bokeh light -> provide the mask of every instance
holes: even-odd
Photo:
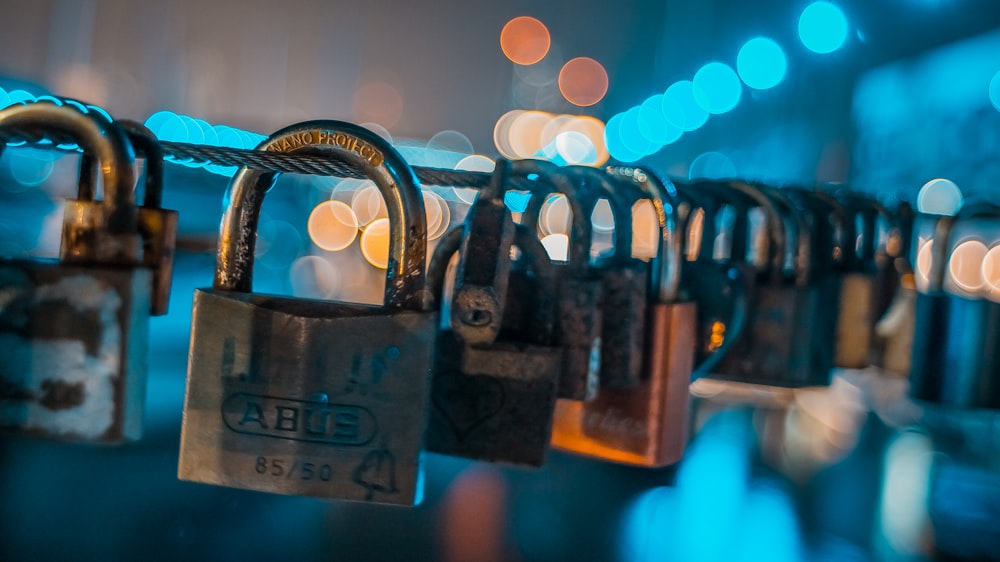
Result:
[[[363,231],[360,242],[362,254],[368,263],[379,269],[386,269],[388,264],[390,224],[388,218],[383,218],[371,222]]]
[[[921,213],[940,215],[954,215],[962,206],[964,199],[961,191],[955,183],[948,179],[938,178],[928,182],[921,187],[917,199],[917,208]]]
[[[495,167],[495,161],[485,155],[474,154],[462,158],[455,166],[455,170],[473,171],[491,173]],[[457,198],[464,203],[471,205],[475,200],[478,194],[477,189],[459,187],[455,186],[453,190]]]
[[[450,228],[451,216],[450,208],[445,200],[441,196],[434,192],[429,190],[424,190],[423,194],[425,209],[427,216],[427,224],[428,240],[435,240],[441,237]]]
[[[624,117],[622,112],[611,117],[607,122],[604,134],[604,140],[610,155],[620,162],[632,163],[639,160],[645,155],[632,150],[623,142],[621,134],[621,124]]]
[[[638,123],[639,119],[639,107],[633,107],[624,113],[621,121],[619,125],[619,132],[622,141],[629,150],[637,154],[644,156],[652,154],[663,147],[648,140],[641,134]]]
[[[293,296],[314,299],[331,299],[336,295],[342,285],[340,275],[331,263],[318,256],[301,256],[292,263],[289,272],[289,279]]]
[[[544,236],[554,234],[568,234],[570,230],[572,218],[572,212],[567,196],[560,194],[556,194],[548,197],[539,211],[539,220],[538,229]]]
[[[784,79],[787,69],[787,61],[785,53],[775,41],[764,37],[756,37],[746,42],[741,48],[737,57],[737,70],[740,77],[747,86],[759,90],[769,89],[777,85]]]
[[[365,180],[361,187],[352,195],[350,206],[360,226],[364,226],[378,219],[387,218],[387,210],[381,192],[375,184],[369,180]]]
[[[556,233],[545,236],[541,239],[541,243],[552,261],[558,261],[563,262],[568,261],[569,239],[568,235]]]
[[[464,134],[458,131],[452,130],[445,130],[437,133],[430,138],[427,144],[427,149],[449,151],[461,154],[470,154],[474,152],[474,148],[470,139]]]
[[[656,254],[659,243],[659,223],[657,214],[651,201],[646,198],[635,203],[632,210],[632,255],[637,258],[644,259],[652,259]]]
[[[983,242],[976,240],[968,240],[959,244],[953,249],[949,261],[949,272],[952,280],[956,286],[965,291],[972,292],[977,291],[984,286],[983,267],[988,250]]]
[[[714,151],[710,151],[701,154],[692,161],[689,167],[688,175],[689,179],[730,179],[737,176],[735,165],[729,157],[719,152]]]
[[[510,125],[506,143],[514,158],[530,158],[543,149],[542,136],[543,131],[552,119],[553,115],[540,111],[524,111],[513,119]]]
[[[611,207],[610,203],[607,199],[601,198],[595,205],[591,215],[591,221],[594,232],[604,233],[613,231],[615,226],[614,213]]]
[[[692,93],[697,104],[709,113],[714,114],[726,113],[736,107],[741,99],[742,85],[739,78],[734,70],[726,64],[719,62],[711,62],[701,67],[696,73],[692,82]]]
[[[589,57],[577,57],[566,62],[559,73],[558,81],[559,89],[565,99],[572,104],[584,107],[591,106],[601,101],[607,92],[609,84],[607,72],[599,62]]]
[[[695,130],[704,125],[708,118],[709,113],[696,102],[694,95],[691,81],[680,81],[673,84],[664,92],[663,105],[663,112],[669,122],[686,132]]]
[[[995,245],[986,253],[982,263],[982,275],[984,281],[993,292],[1000,291],[1000,245]]]
[[[1000,71],[998,71],[992,78],[990,82],[988,91],[991,104],[1000,112]]]
[[[597,165],[597,152],[593,142],[587,135],[577,131],[563,131],[557,135],[553,142],[556,148],[558,154],[567,165],[583,165],[592,166]]]
[[[39,150],[28,148],[10,149],[8,162],[11,174],[20,185],[27,187],[32,187],[40,185],[50,177],[54,169],[55,158],[52,152],[47,150]]]
[[[310,238],[317,247],[328,251],[339,251],[349,247],[356,237],[358,229],[358,219],[351,207],[341,201],[329,200],[322,202],[315,207],[310,214],[307,223],[307,228]]]
[[[586,136],[594,150],[594,155],[593,162],[585,161],[578,162],[581,164],[596,166],[602,166],[609,160],[609,153],[605,144],[604,137],[605,124],[599,119],[589,116],[574,116],[563,125],[561,134],[573,132]]]
[[[929,283],[930,273],[933,263],[933,240],[919,240],[916,262],[915,275],[916,286],[922,290],[927,290]]]
[[[663,94],[656,94],[646,99],[639,107],[638,122],[639,131],[647,140],[662,146],[673,143],[681,137],[683,131],[668,119],[664,112]],[[676,110],[677,106],[675,102],[671,106],[671,110]]]
[[[839,7],[830,2],[820,1],[809,5],[803,11],[799,19],[798,28],[799,36],[802,42],[809,50],[821,54],[830,53],[840,48],[846,40],[848,29],[847,18]]]
[[[535,18],[528,16],[521,16],[512,19],[505,24],[501,31],[500,38],[500,45],[503,52],[508,59],[517,64],[524,65],[530,65],[541,61],[548,52],[551,42],[548,29],[542,22]]]
[[[385,81],[377,80],[361,84],[354,96],[354,112],[358,121],[372,121],[380,123],[390,129],[398,123],[403,113],[403,96],[401,90],[396,86]]]

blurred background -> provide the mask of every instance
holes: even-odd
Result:
[[[314,0],[254,1],[0,0],[0,105],[51,95],[73,97],[145,123],[162,139],[250,148],[270,132],[296,121],[324,118],[362,123],[390,139],[414,165],[489,171],[495,158],[541,157],[560,163],[638,162],[677,178],[737,177],[784,183],[845,182],[891,205],[904,200],[924,211],[946,213],[970,198],[1000,199],[1000,5],[994,0],[834,0],[830,2],[706,0],[501,2],[349,3]],[[164,206],[180,211],[180,235],[170,315],[153,319],[145,437],[120,448],[96,448],[3,437],[0,441],[0,558],[13,560],[208,559],[400,560],[896,560],[1000,558],[1000,422],[989,412],[928,411],[905,401],[905,382],[874,371],[839,372],[832,386],[738,407],[711,391],[700,394],[689,452],[677,467],[651,470],[609,465],[552,451],[544,468],[530,471],[427,454],[427,494],[421,507],[406,509],[275,496],[176,481],[176,466],[193,289],[210,284],[218,222],[231,169],[168,164]],[[264,206],[255,267],[256,291],[375,303],[384,271],[384,205],[364,182],[284,175]],[[0,256],[56,256],[62,200],[76,192],[78,157],[28,147],[5,150],[0,165]],[[455,186],[423,189],[433,238],[464,218],[472,193]],[[549,252],[565,252],[566,205],[553,200],[543,217]],[[981,266],[950,271],[959,288],[996,295]],[[979,264],[1000,243],[1000,232],[981,232],[966,261]],[[594,225],[610,231],[607,216],[594,214]]]

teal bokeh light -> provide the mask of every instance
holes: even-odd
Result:
[[[663,111],[663,94],[656,94],[648,98],[639,106],[638,117],[638,125],[640,133],[648,140],[660,146],[671,144],[680,138],[683,133],[680,128],[669,121]]]
[[[734,70],[726,64],[719,62],[711,62],[699,69],[693,78],[692,85],[693,96],[698,105],[710,114],[720,114],[728,112],[738,105],[742,92],[742,85],[739,78]]]
[[[704,125],[708,118],[708,112],[696,102],[691,81],[680,81],[673,84],[664,92],[663,105],[663,112],[669,122],[686,132],[693,131]]]
[[[605,143],[611,157],[620,162],[636,162],[644,156],[632,150],[622,141],[621,130],[621,122],[625,113],[619,113],[610,118],[607,122],[605,128]]]
[[[746,42],[740,50],[737,57],[737,70],[741,79],[748,87],[760,90],[772,88],[780,83],[784,79],[787,69],[787,59],[785,53],[775,41],[764,37],[756,37]]]
[[[1000,71],[998,71],[991,80],[989,86],[989,95],[990,101],[995,108],[1000,112]]]
[[[847,17],[839,7],[829,2],[821,1],[809,5],[803,11],[799,19],[798,30],[800,39],[809,50],[822,54],[833,52],[841,47],[846,40],[848,29]]]

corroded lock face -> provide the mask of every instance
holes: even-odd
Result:
[[[658,217],[660,233],[659,248],[651,270],[652,287],[641,295],[644,302],[653,301],[645,309],[649,314],[644,319],[642,376],[634,386],[625,388],[601,385],[595,398],[586,402],[561,400],[557,403],[552,439],[553,446],[574,453],[612,462],[651,467],[664,466],[677,461],[682,456],[687,437],[687,421],[689,410],[689,386],[693,365],[695,338],[696,305],[692,302],[678,302],[681,259],[677,208],[670,203],[665,185],[646,173],[633,168],[613,169],[609,172],[638,183],[651,200]]]
[[[181,479],[276,493],[408,505],[418,504],[422,495],[421,445],[426,424],[437,313],[424,310],[425,218],[415,176],[402,158],[377,135],[354,125],[333,121],[313,121],[285,128],[263,142],[261,150],[328,149],[366,173],[384,193],[390,220],[389,264],[384,307],[249,294],[255,225],[261,197],[275,178],[243,169],[234,178],[223,226],[214,288],[196,291],[178,475]]]
[[[543,247],[526,227],[514,225],[502,201],[502,190],[509,165],[504,161],[498,161],[490,191],[483,190],[472,209],[465,230],[453,230],[440,241],[431,262],[430,285],[442,296],[446,263],[461,246],[456,276],[450,328],[438,336],[432,394],[432,409],[426,439],[427,449],[432,452],[481,460],[539,467],[543,462],[549,439],[554,405],[562,366],[562,350],[552,345],[551,318],[553,306],[554,272]],[[461,323],[476,319],[470,312],[480,309],[481,305],[460,297],[471,288],[476,293],[490,295],[489,302],[488,312],[498,329],[493,338],[484,338],[478,330],[459,329]],[[515,318],[525,322],[536,320],[532,326],[514,324],[506,315],[508,301],[521,301],[530,296],[533,315]],[[511,250],[516,240],[521,270],[528,261],[533,275],[520,274],[518,283],[507,284],[512,269]],[[490,272],[503,272],[504,278],[467,274],[469,266],[486,262]],[[500,227],[485,231],[476,226],[484,215],[492,216],[487,222]]]
[[[126,253],[103,254],[94,249],[78,262],[0,259],[0,377],[0,429],[24,435],[68,441],[96,443],[118,443],[140,438],[145,393],[151,275]],[[91,228],[87,237],[92,243],[100,239],[137,240],[132,204],[132,150],[122,130],[70,107],[40,103],[0,110],[0,138],[5,130],[26,127],[72,137],[88,155],[100,161],[106,197],[103,202],[89,202],[94,212],[85,218]],[[106,231],[113,225],[115,232]]]

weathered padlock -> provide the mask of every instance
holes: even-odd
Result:
[[[966,220],[991,219],[993,227],[1000,226],[1000,207],[986,203],[964,204],[956,216],[941,216],[936,222],[927,292],[918,292],[916,299],[916,320],[910,381],[910,393],[913,398],[950,407],[972,409],[977,408],[1000,409],[1000,303],[983,298],[967,297],[945,291],[945,274],[949,267],[952,232],[955,225]]]
[[[195,291],[191,342],[178,475],[185,480],[278,493],[410,505],[420,502],[423,484],[421,447],[427,418],[437,314],[429,309],[431,297],[425,286],[426,220],[415,174],[400,155],[383,138],[357,125],[336,121],[309,121],[284,128],[260,143],[258,150],[329,154],[356,167],[373,180],[385,199],[391,227],[384,306],[310,300],[250,293],[256,228],[264,195],[278,175],[242,169],[233,177],[223,220],[213,288]]]
[[[643,347],[647,310],[647,288],[650,264],[632,256],[632,206],[643,198],[643,194],[632,181],[622,181],[602,170],[586,166],[568,166],[564,171],[579,187],[581,193],[586,194],[583,207],[589,218],[601,198],[606,198],[614,218],[614,247],[611,257],[601,261],[594,267],[601,271],[603,289],[601,342],[600,387],[630,388],[639,384],[642,378],[643,362]]]
[[[533,196],[522,216],[521,222],[533,230],[537,227],[539,212],[544,198],[553,193],[562,193],[566,196],[572,212],[571,230],[569,237],[568,262],[555,265],[557,273],[557,317],[555,322],[556,342],[563,350],[563,372],[560,378],[559,398],[582,400],[591,399],[597,391],[601,358],[601,336],[603,321],[603,297],[602,272],[591,266],[592,224],[585,203],[590,197],[557,166],[547,162],[535,160],[518,160],[512,162],[512,174],[521,178],[534,178],[524,184],[532,189]]]
[[[695,342],[695,302],[679,302],[680,269],[682,261],[677,199],[669,196],[667,187],[648,172],[637,168],[614,167],[608,173],[639,183],[652,201],[660,229],[659,246],[651,272],[649,315],[641,339],[646,353],[642,378],[633,388],[618,388],[602,385],[594,399],[586,402],[561,400],[557,403],[552,439],[553,446],[567,451],[608,461],[650,467],[666,466],[680,460],[686,443],[689,408],[688,386],[691,379]]]
[[[828,384],[832,365],[832,344],[836,316],[828,304],[837,300],[836,286],[827,280],[813,278],[811,274],[812,239],[811,224],[805,217],[809,210],[797,209],[782,193],[769,188],[766,195],[760,188],[741,182],[729,182],[725,186],[751,196],[765,212],[771,241],[768,245],[769,269],[766,277],[759,280],[754,290],[746,330],[746,346],[722,359],[717,370],[710,375],[714,378],[758,384],[792,387]],[[796,244],[786,257],[785,232],[793,231]],[[785,274],[786,262],[790,262],[794,273],[790,276]]]
[[[436,248],[429,267],[428,283],[440,300],[448,261],[456,251],[460,255],[451,307],[461,309],[451,315],[451,329],[438,334],[432,395],[432,408],[426,439],[427,451],[494,462],[539,466],[543,463],[548,444],[562,361],[561,349],[552,345],[552,333],[544,346],[535,341],[538,329],[530,330],[531,337],[521,337],[527,330],[516,333],[509,329],[497,332],[498,336],[491,342],[477,331],[472,339],[464,339],[457,326],[467,320],[476,320],[480,304],[485,301],[492,321],[502,324],[503,302],[493,298],[460,300],[459,296],[469,278],[461,273],[471,263],[494,262],[481,254],[493,253],[496,261],[511,260],[511,246],[517,246],[521,262],[526,260],[534,273],[532,291],[545,297],[545,303],[536,298],[536,303],[550,309],[555,306],[555,274],[547,254],[535,235],[526,227],[516,224],[517,232],[513,240],[501,234],[507,226],[495,231],[483,230],[475,225],[483,215],[504,214],[512,229],[514,225],[502,200],[502,190],[481,191],[471,210],[465,229],[454,229],[443,237]],[[493,187],[503,186],[508,162],[497,161]],[[480,293],[495,296],[480,281],[471,285]],[[486,267],[491,271],[511,270],[509,265]],[[507,291],[507,298],[518,299],[523,295]],[[538,307],[538,315],[549,316],[552,312]],[[465,253],[472,251],[481,255],[472,260]]]
[[[38,103],[8,107],[0,112],[0,136],[8,138],[12,131],[23,128],[69,137],[99,162],[105,197],[103,201],[88,200],[87,194],[66,203],[60,261],[0,259],[0,399],[0,428],[17,433],[69,441],[116,443],[140,438],[145,397],[151,272],[140,263],[140,242],[133,196],[133,151],[122,129],[70,106]]]
[[[138,226],[142,241],[142,263],[153,271],[153,282],[151,304],[151,315],[162,315],[168,312],[178,221],[178,212],[162,208],[163,182],[163,152],[154,134],[141,123],[129,120],[118,120],[114,122],[125,131],[134,149],[144,160],[144,197],[142,206],[137,209]],[[93,182],[96,177],[96,163],[91,155],[85,154],[81,158],[81,170],[90,170],[81,174],[80,199],[93,199],[96,191]],[[95,110],[93,117],[111,122]]]

